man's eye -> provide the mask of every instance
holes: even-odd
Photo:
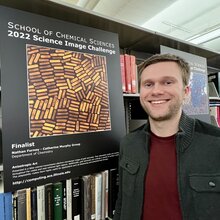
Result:
[[[151,87],[152,85],[152,83],[145,83],[144,86],[147,87]]]
[[[165,81],[164,85],[165,83],[165,85],[169,85],[173,83],[173,81]]]

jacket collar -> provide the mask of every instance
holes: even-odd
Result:
[[[179,126],[179,130],[177,134],[177,139],[178,137],[181,141],[180,142],[180,149],[182,152],[186,150],[190,145],[191,144],[195,129],[195,120],[186,115],[183,111],[180,120]],[[150,136],[150,127],[149,120],[145,125],[143,129],[148,137]]]
[[[180,149],[182,152],[186,150],[190,145],[192,141],[194,135],[195,129],[195,119],[191,118],[188,116],[183,112],[180,120],[179,127],[179,131],[177,135],[178,135],[181,140],[181,144]]]

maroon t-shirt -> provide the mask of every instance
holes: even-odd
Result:
[[[177,163],[176,150],[175,135],[168,137],[159,137],[153,134],[151,136],[150,153],[149,164],[145,180],[145,188],[143,210],[142,216],[142,220],[181,220],[182,218],[179,199],[177,181]]]

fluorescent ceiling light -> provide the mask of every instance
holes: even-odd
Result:
[[[219,28],[217,29],[216,29],[212,31],[206,33],[202,35],[201,34],[199,35],[194,36],[186,40],[187,41],[188,41],[195,44],[200,44],[208,42],[217,38],[220,37],[220,28]]]

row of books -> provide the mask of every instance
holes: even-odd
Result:
[[[134,94],[138,93],[138,73],[137,69],[136,58],[134,55],[126,54],[121,54],[120,57],[121,76],[122,82],[122,89],[123,93]]]
[[[98,173],[75,178],[69,179],[55,183],[51,183],[31,188],[21,189],[14,192],[0,193],[0,219],[3,220],[74,220],[101,220],[113,218],[114,211],[118,190],[118,173],[116,168]]]

